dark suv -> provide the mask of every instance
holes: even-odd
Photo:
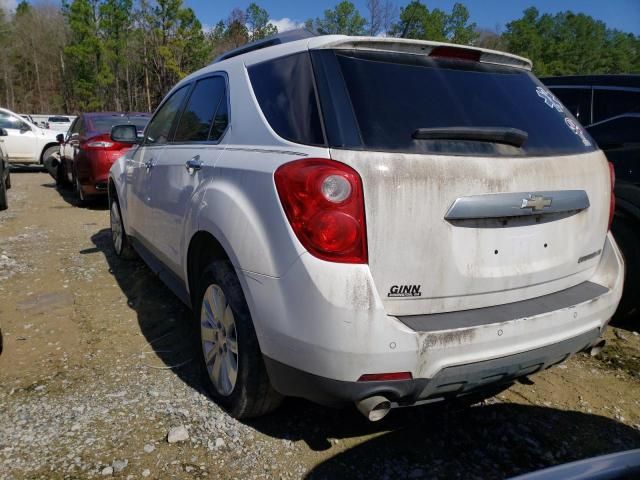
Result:
[[[627,266],[624,293],[617,314],[620,318],[640,313],[640,283],[638,276],[640,269],[640,75],[592,75],[582,76],[549,77],[542,80],[587,129],[614,166],[616,177],[615,193],[616,203],[615,215],[612,230],[625,258]]]

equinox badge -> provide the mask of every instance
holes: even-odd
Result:
[[[542,211],[546,207],[550,207],[552,203],[552,198],[540,196],[533,195],[529,195],[529,198],[522,199],[521,209],[525,209],[529,208],[533,211]]]

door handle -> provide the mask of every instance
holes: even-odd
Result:
[[[196,155],[185,163],[185,168],[189,171],[196,171],[201,169],[203,165],[203,163],[200,159],[200,155]]]
[[[155,163],[153,159],[147,160],[144,164],[147,170],[148,171],[155,166]]]

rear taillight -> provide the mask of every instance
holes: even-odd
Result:
[[[615,184],[615,172],[613,164],[614,163],[608,162],[609,169],[610,175],[610,186],[611,190],[609,210],[609,214],[608,229],[610,229],[613,221],[615,209],[615,196],[614,192]]]
[[[297,237],[304,247],[313,255],[326,261],[345,263],[367,263],[366,229],[362,183],[357,172],[344,164],[328,159],[303,159],[284,164],[276,170],[274,177],[279,197],[287,217]]]
[[[113,142],[111,139],[109,134],[103,134],[88,139],[82,146],[87,149],[112,150],[118,150],[124,147],[125,145],[118,142]]]

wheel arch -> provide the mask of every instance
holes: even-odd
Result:
[[[217,260],[230,260],[230,257],[226,250],[214,235],[207,231],[200,230],[193,235],[189,243],[186,265],[187,269],[187,285],[192,305],[196,305],[197,300],[195,297],[196,291],[195,287],[196,283],[201,276],[208,265]]]

